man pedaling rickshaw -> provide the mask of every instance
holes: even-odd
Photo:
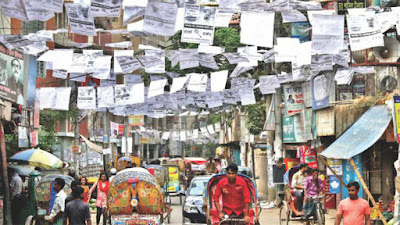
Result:
[[[222,221],[227,214],[231,218],[239,219],[243,219],[247,225],[250,222],[249,211],[251,200],[250,193],[245,181],[240,177],[237,176],[238,170],[238,166],[235,164],[230,164],[226,169],[227,173],[227,177],[219,181],[215,190],[213,198],[214,203],[219,215],[219,217]],[[222,209],[219,201],[221,194],[222,196]]]
[[[302,208],[303,208],[304,194],[304,182],[307,177],[307,175],[308,169],[307,164],[303,163],[300,166],[300,170],[293,175],[292,182],[292,186],[294,189],[294,194],[296,198],[296,207],[299,211],[301,215],[303,215]]]

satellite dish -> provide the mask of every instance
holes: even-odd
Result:
[[[373,48],[374,54],[376,59],[380,62],[388,63],[392,62],[396,62],[399,58],[400,43],[394,38],[390,37],[384,37],[384,46],[378,47]]]

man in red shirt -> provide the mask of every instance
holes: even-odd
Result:
[[[237,177],[238,167],[236,164],[229,164],[226,170],[227,172],[227,177],[219,181],[216,188],[213,198],[214,203],[219,214],[219,218],[223,219],[225,214],[232,218],[242,218],[245,220],[246,224],[250,222],[249,211],[250,204],[251,202],[250,193],[246,183],[241,177]],[[222,194],[222,209],[219,203],[219,199]]]

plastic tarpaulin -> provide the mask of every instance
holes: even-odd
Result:
[[[326,158],[337,159],[349,159],[363,152],[373,145],[377,141],[378,141],[385,131],[390,122],[392,118],[392,114],[386,107],[386,105],[380,105],[372,107],[366,112],[344,133],[332,144],[324,151],[320,154]]]
[[[84,140],[84,141],[90,149],[101,154],[103,153],[103,148],[100,146],[92,142],[82,135],[79,136]]]

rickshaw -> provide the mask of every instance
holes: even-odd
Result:
[[[139,157],[131,156],[116,156],[115,158],[114,165],[118,172],[119,171],[125,169],[128,165],[129,163],[134,164],[133,167],[141,166],[140,165],[141,162]]]
[[[145,167],[155,178],[158,185],[160,186],[162,194],[163,194],[165,207],[167,210],[170,209],[170,205],[168,204],[167,197],[168,197],[166,191],[167,193],[168,177],[168,173],[167,169],[163,167],[164,166],[149,164],[151,165],[146,165]],[[170,214],[169,212],[167,219],[168,223],[170,222]]]
[[[52,209],[54,204],[54,200],[57,193],[53,189],[54,183],[56,178],[61,178],[65,181],[65,185],[63,190],[68,196],[71,192],[70,185],[74,179],[72,177],[65,175],[48,175],[41,178],[38,184],[35,185],[35,179],[29,179],[29,188],[35,187],[34,190],[34,198],[28,198],[36,201],[36,211],[27,218],[25,224],[48,224],[44,219],[44,215],[49,215]]]
[[[110,185],[107,202],[109,213],[111,216],[111,225],[131,225],[148,224],[161,225],[170,212],[165,209],[163,197],[160,187],[157,183],[155,178],[150,173],[150,172],[143,168],[129,168],[121,171],[116,174]]]
[[[300,166],[294,166],[289,169],[284,175],[284,185],[285,183],[284,192],[284,196],[283,200],[280,205],[280,210],[279,217],[280,225],[288,225],[290,221],[302,221],[305,219],[303,215],[300,214],[300,210],[295,206],[296,198],[294,194],[294,190],[291,184],[293,175],[300,170]],[[319,209],[315,211],[316,216],[312,216],[311,222],[316,222],[320,225],[325,224],[325,216],[320,207],[317,208]],[[312,168],[308,167],[308,170],[312,170]],[[315,200],[320,201],[320,197]]]
[[[232,224],[245,224],[243,219],[237,219],[227,218],[220,220],[218,212],[213,201],[213,196],[215,192],[216,187],[219,181],[225,178],[227,178],[227,174],[215,174],[208,182],[204,197],[205,209],[207,217],[207,225],[219,225],[224,222]],[[249,208],[250,225],[259,225],[259,220],[260,208],[258,203],[258,199],[256,186],[253,180],[249,177],[245,175],[241,174],[237,174],[237,176],[242,178],[246,183],[250,193],[251,199],[250,210]],[[221,204],[222,203],[222,199],[220,199]]]

